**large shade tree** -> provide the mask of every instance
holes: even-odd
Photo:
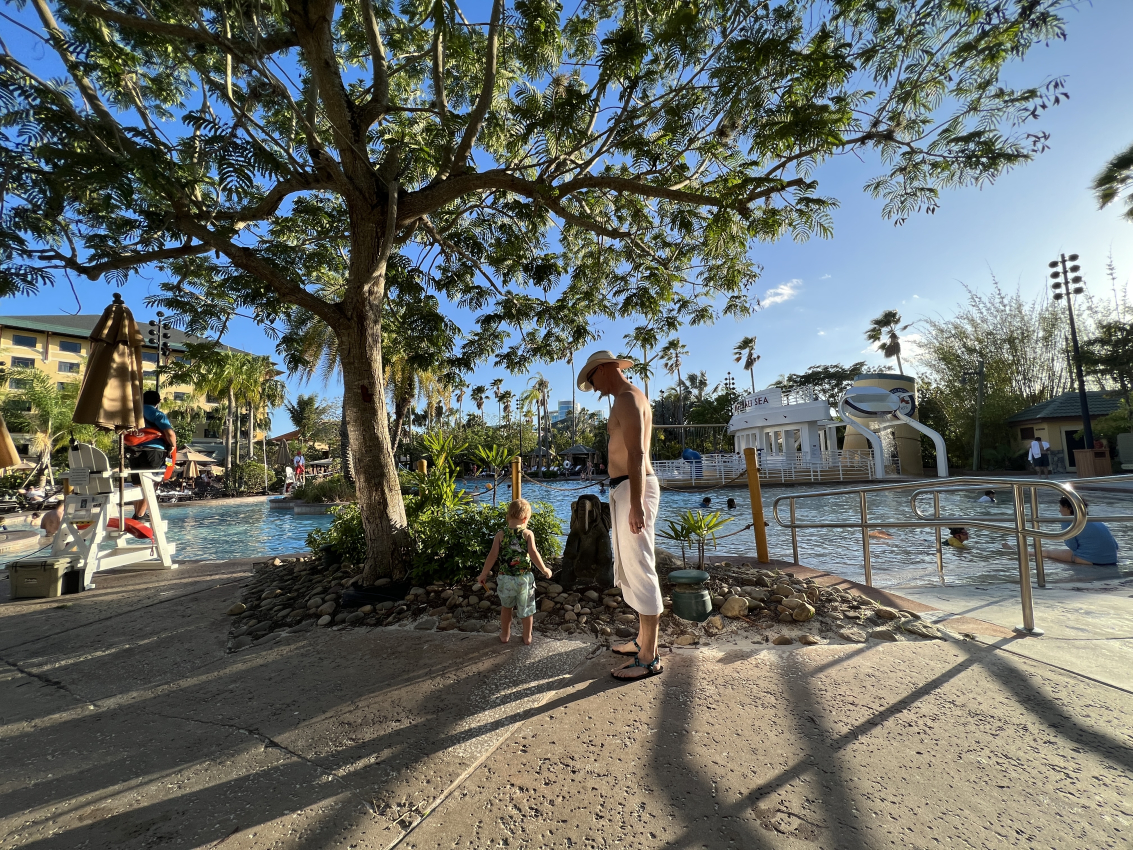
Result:
[[[168,272],[167,301],[200,334],[237,309],[271,323],[297,306],[324,321],[337,342],[368,551],[366,577],[400,573],[408,537],[382,394],[390,257],[411,257],[440,306],[458,305],[467,319],[451,355],[462,369],[490,359],[513,371],[554,356],[593,318],[640,317],[647,325],[671,303],[687,323],[750,310],[749,288],[759,271],[748,250],[754,242],[830,233],[833,199],[819,193],[818,166],[839,154],[876,164],[867,187],[894,220],[937,207],[941,188],[987,182],[1042,149],[1043,135],[1028,133],[1022,123],[1059,95],[1060,80],[1016,90],[1003,82],[1000,71],[1043,41],[1064,36],[1059,11],[1069,0],[731,0],[585,1],[565,8],[553,0],[494,0],[469,6],[432,0],[274,0],[270,3],[97,0],[26,0],[21,20],[41,37],[0,50],[3,210],[0,226],[0,295],[34,291],[62,274],[120,282],[153,266]],[[330,278],[338,295],[319,294]]]

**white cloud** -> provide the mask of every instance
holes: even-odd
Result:
[[[826,335],[826,332],[822,330],[821,330],[817,332],[817,335],[822,336]]]
[[[792,279],[781,284],[767,291],[761,301],[762,306],[767,307],[782,303],[792,299],[797,295],[802,284],[801,279]]]
[[[822,280],[826,280],[831,278],[831,274],[824,274],[818,279]]]

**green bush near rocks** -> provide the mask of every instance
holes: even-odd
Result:
[[[418,512],[410,511],[410,531],[413,542],[411,578],[417,584],[458,582],[475,576],[482,567],[496,532],[506,525],[506,505],[494,506],[475,502],[433,508]],[[308,534],[307,543],[314,552],[325,545],[344,562],[361,563],[365,560],[365,547],[360,510],[355,503],[332,510],[335,519],[327,530],[314,530]],[[544,559],[560,555],[562,527],[550,503],[532,503],[533,514],[527,526],[534,533],[537,547]]]
[[[319,479],[310,478],[295,488],[292,497],[310,504],[345,502],[352,501],[357,497],[354,486],[341,475],[334,475]]]

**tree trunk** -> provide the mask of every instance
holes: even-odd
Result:
[[[363,574],[363,584],[371,584],[380,577],[401,578],[406,574],[406,552],[410,544],[405,510],[401,495],[382,392],[381,317],[377,307],[364,301],[337,331],[344,384],[343,408],[353,459],[357,495],[367,547],[367,556]]]
[[[233,464],[233,456],[234,446],[236,442],[233,431],[233,423],[235,408],[235,396],[233,388],[229,384],[228,393],[225,426],[226,436],[225,469],[226,473],[230,471]]]
[[[353,460],[347,425],[346,403],[344,395],[340,423],[340,460],[343,478],[350,483],[355,483]],[[392,453],[396,456],[396,440],[393,446]]]
[[[248,401],[248,425],[249,429],[248,438],[248,448],[247,457],[250,461],[254,455],[254,450],[255,440],[254,436],[255,422],[254,411],[252,403]]]

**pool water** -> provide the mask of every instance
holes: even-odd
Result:
[[[213,560],[270,556],[303,551],[309,530],[328,527],[332,518],[328,515],[296,516],[290,511],[269,509],[266,499],[232,503],[201,502],[165,510],[170,539],[176,541],[178,560]],[[891,541],[871,540],[871,561],[875,586],[924,586],[938,584],[933,535],[930,529],[890,529]],[[1013,537],[975,528],[967,551],[944,547],[945,576],[949,584],[979,584],[1018,581],[1018,568],[1015,554],[1000,547]],[[807,566],[827,568],[848,579],[864,580],[860,532],[853,530],[803,530],[799,532],[799,560]],[[747,488],[727,488],[707,492],[663,491],[658,530],[687,510],[700,508],[705,494],[713,500],[708,510],[718,510],[731,520],[719,533],[726,535],[752,522]],[[1046,559],[1047,582],[1133,576],[1133,523],[1110,526],[1121,548],[1118,568],[1073,567]],[[856,495],[798,502],[798,521],[856,521],[859,513]],[[1012,511],[1007,504],[979,504],[977,492],[942,494],[941,513],[1008,522]],[[763,488],[771,557],[791,559],[790,532],[778,526],[770,516],[770,504],[776,496],[832,489],[836,486]],[[596,485],[588,489],[558,490],[525,481],[523,495],[530,500],[550,502],[566,529],[569,523],[570,505],[583,493],[598,493]],[[911,520],[908,492],[870,494],[869,503],[871,521],[886,517]],[[1093,515],[1133,513],[1133,499],[1116,493],[1087,493]],[[712,554],[754,558],[754,537],[750,529],[719,541]],[[1041,501],[1043,516],[1057,516],[1056,499],[1045,495]],[[659,539],[659,545],[679,554],[679,544]],[[469,482],[469,489],[482,490],[483,482]],[[726,509],[728,497],[736,499],[736,509]],[[555,487],[579,487],[579,483],[564,483]],[[500,489],[500,498],[507,498],[508,487]],[[926,498],[921,507],[926,511],[932,503]]]

